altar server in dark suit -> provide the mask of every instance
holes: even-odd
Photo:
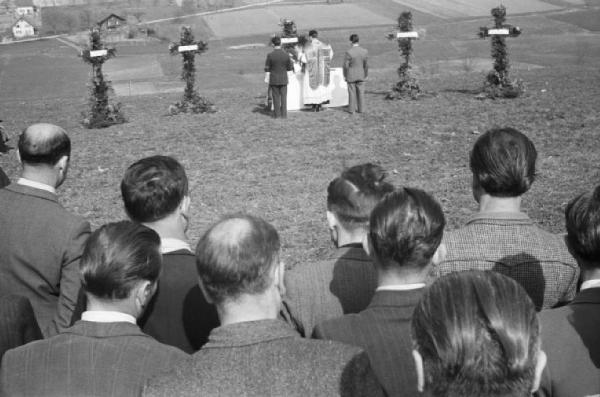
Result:
[[[264,220],[246,215],[232,215],[224,218],[209,228],[200,241],[196,251],[201,287],[209,299],[215,302],[222,325],[211,332],[208,343],[192,356],[192,361],[177,365],[171,373],[150,381],[143,395],[150,396],[349,396],[378,396],[381,391],[371,371],[368,359],[361,349],[327,341],[313,341],[302,338],[284,322],[277,319],[280,308],[284,267],[280,259],[280,242],[276,230]]]
[[[432,263],[439,263],[444,254],[444,247],[440,246],[445,222],[441,207],[429,194],[417,189],[403,188],[384,197],[371,213],[368,240],[370,253],[374,260],[378,276],[378,286],[369,307],[357,314],[349,314],[343,317],[326,321],[316,326],[314,336],[318,338],[335,340],[351,345],[363,347],[367,352],[378,379],[389,396],[417,396],[416,372],[412,358],[412,345],[410,337],[410,322],[413,310],[421,297]]]
[[[288,53],[281,49],[281,39],[276,36],[272,38],[272,43],[274,47],[273,51],[267,55],[265,66],[265,72],[269,72],[269,84],[273,99],[274,111],[273,118],[287,118],[287,94],[288,76],[287,72],[293,70],[293,65],[290,57]]]
[[[186,232],[188,227],[190,200],[187,176],[182,165],[172,157],[164,156],[152,156],[137,161],[128,168],[121,183],[121,190],[126,212],[133,221],[141,223],[157,232],[161,239],[161,251],[163,255],[163,270],[158,283],[158,289],[149,306],[138,323],[144,332],[156,338],[159,342],[175,346],[189,353],[195,352],[206,342],[209,332],[219,325],[216,309],[205,300],[198,285],[195,258],[187,240]]]
[[[359,36],[352,33],[349,39],[351,43],[352,47],[345,53],[343,67],[343,72],[348,88],[349,99],[348,112],[352,115],[355,111],[361,114],[364,110],[364,82],[368,76],[368,51],[359,45]]]
[[[69,213],[59,204],[56,190],[66,179],[71,152],[71,143],[64,129],[50,124],[35,124],[25,129],[19,138],[18,149],[23,170],[21,178],[0,191],[0,290],[2,294],[15,294],[27,297],[32,304],[38,323],[45,337],[50,336],[70,326],[80,286],[78,267],[83,246],[90,233],[89,223],[82,218]]]
[[[363,249],[362,241],[366,238],[370,213],[382,197],[393,190],[393,186],[386,181],[386,173],[380,166],[367,163],[348,168],[330,183],[327,189],[327,219],[332,241],[338,249],[334,257],[313,263],[299,263],[285,274],[286,292],[282,314],[304,337],[310,337],[316,324],[328,319],[338,317],[350,313],[357,313],[367,307],[377,287],[377,275],[371,259]]]
[[[561,308],[543,311],[539,314],[542,328],[542,345],[548,356],[548,362],[539,393],[540,396],[573,397],[600,395],[600,185],[593,191],[580,195],[569,203],[565,209],[568,247],[580,266],[582,283],[579,292],[571,303]]]
[[[8,295],[0,297],[0,360],[4,354],[8,350],[42,338],[41,332],[34,315],[32,307],[27,298],[15,295]]]
[[[160,238],[154,231],[144,226],[127,221],[102,226],[92,234],[85,248],[81,261],[81,276],[83,288],[87,297],[87,310],[82,315],[82,320],[60,334],[44,340],[34,342],[9,351],[4,356],[0,370],[0,395],[15,396],[132,396],[140,394],[145,381],[189,357],[179,349],[162,344],[142,332],[136,324],[136,320],[142,313],[156,289],[156,283],[161,270]]]

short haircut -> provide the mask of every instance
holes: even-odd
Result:
[[[64,156],[70,156],[71,150],[71,143],[70,139],[64,130],[58,126],[46,125],[55,131],[44,134],[38,134],[29,132],[27,127],[20,135],[18,142],[18,150],[21,161],[26,164],[41,164],[53,166]]]
[[[278,46],[281,45],[281,38],[277,36],[273,36],[275,37],[272,37],[271,41],[274,46]]]
[[[529,396],[532,389],[540,346],[539,326],[534,305],[525,290],[513,279],[492,271],[467,271],[451,273],[437,280],[426,289],[413,314],[412,321],[412,339],[423,359],[425,388],[433,396],[455,397],[496,396]]]
[[[314,29],[309,31],[309,37],[318,37],[318,33],[316,29],[315,31]]]
[[[385,196],[372,211],[370,219],[369,236],[375,262],[383,268],[406,267],[415,267],[420,268],[428,265],[440,244],[442,239],[445,220],[441,206],[434,198],[422,190],[410,188],[403,188]]]
[[[491,196],[502,197],[517,197],[528,191],[535,179],[535,167],[537,152],[531,140],[514,128],[496,128],[488,131],[478,138],[470,154],[470,167],[474,177],[483,190]]]
[[[245,214],[227,215],[211,226],[201,238],[196,248],[196,262],[199,276],[207,293],[212,300],[218,304],[228,300],[234,300],[245,294],[255,295],[266,291],[272,281],[270,274],[270,270],[279,263],[280,240],[277,232],[273,226],[260,218]]]
[[[358,34],[351,34],[349,38],[349,39],[353,44],[354,42],[354,44],[359,42],[359,38]]]
[[[567,233],[567,240],[570,250],[575,256],[584,261],[584,267],[593,266],[600,269],[600,186],[597,186],[593,191],[582,194],[569,202],[565,210],[566,225]]]
[[[100,299],[122,300],[129,297],[132,289],[138,282],[146,280],[152,282],[156,282],[161,271],[162,263],[162,256],[160,252],[160,239],[157,233],[151,229],[140,224],[128,221],[105,224],[92,233],[85,246],[80,263],[82,287],[84,291]]]
[[[137,222],[153,222],[161,219],[174,212],[188,193],[188,180],[183,166],[177,161],[171,157],[158,155],[141,159],[130,166],[126,171],[121,184],[121,191],[126,212],[131,219]]]
[[[348,228],[353,229],[361,226],[365,228],[368,224],[371,212],[375,206],[385,194],[394,190],[394,187],[389,183],[385,181],[386,175],[385,171],[380,166],[370,163],[366,163],[351,167],[343,171],[341,175],[333,180],[329,185],[327,191],[327,209],[336,215],[339,220]]]

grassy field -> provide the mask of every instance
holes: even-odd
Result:
[[[190,238],[194,244],[206,226],[226,212],[249,211],[273,222],[282,235],[285,261],[291,265],[332,255],[325,218],[326,185],[344,167],[371,160],[386,167],[394,184],[420,187],[434,194],[444,207],[451,229],[461,225],[476,208],[470,192],[469,151],[478,134],[494,126],[515,126],[532,138],[539,152],[537,181],[524,199],[525,210],[542,226],[554,232],[563,232],[563,209],[569,198],[600,183],[600,108],[600,46],[598,36],[566,22],[531,15],[517,18],[527,34],[509,43],[514,75],[527,82],[526,96],[513,100],[479,101],[466,92],[480,87],[484,74],[479,65],[489,55],[489,42],[473,37],[485,20],[426,24],[426,36],[415,45],[416,70],[424,89],[436,94],[417,101],[386,101],[383,94],[394,82],[398,57],[395,43],[384,40],[385,27],[363,27],[356,30],[371,53],[372,72],[367,87],[368,113],[354,118],[335,108],[322,113],[292,112],[287,121],[273,120],[259,110],[265,91],[261,70],[267,48],[231,50],[229,46],[266,41],[263,35],[212,41],[208,52],[197,58],[198,83],[201,93],[217,103],[217,114],[167,116],[167,106],[180,98],[178,93],[120,97],[130,123],[101,130],[85,130],[80,125],[80,112],[86,108],[86,81],[89,71],[73,50],[54,40],[0,48],[0,116],[14,144],[19,131],[28,124],[44,120],[67,128],[73,141],[73,157],[69,180],[59,189],[63,205],[90,220],[94,226],[124,218],[118,184],[127,166],[144,155],[163,154],[176,156],[189,171],[192,199]],[[147,80],[159,85],[177,81],[181,59],[167,55],[164,42],[139,46],[119,46],[119,59],[132,59],[131,63],[123,62],[122,76],[145,78],[130,71],[148,70]],[[333,65],[339,67],[350,29],[323,30],[322,35],[333,44],[336,55]],[[19,175],[15,152],[0,157],[0,165],[13,179]],[[147,66],[135,58],[157,60]],[[156,73],[159,64],[162,78]]]

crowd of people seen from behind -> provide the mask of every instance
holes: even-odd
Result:
[[[382,167],[370,162],[349,167],[327,185],[326,216],[336,256],[286,269],[281,259],[282,242],[272,223],[248,213],[227,214],[214,221],[193,248],[186,234],[190,220],[190,189],[184,167],[173,157],[157,155],[140,159],[124,170],[120,187],[127,220],[105,224],[92,231],[88,221],[65,210],[58,201],[57,190],[67,177],[72,146],[66,131],[53,124],[34,124],[24,130],[17,141],[22,172],[18,180],[0,179],[0,245],[0,396],[284,396],[581,397],[600,396],[600,185],[587,192],[575,192],[565,211],[566,234],[556,235],[542,229],[520,209],[523,196],[532,186],[536,175],[537,151],[531,139],[514,128],[495,128],[479,136],[470,152],[473,194],[479,208],[460,229],[447,231],[444,210],[434,196],[416,187],[393,186]]]

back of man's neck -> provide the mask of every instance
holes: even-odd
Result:
[[[488,194],[484,194],[480,197],[479,204],[479,212],[521,212],[521,196],[513,197],[498,197],[492,196]]]
[[[275,302],[271,302],[269,298],[265,295],[245,295],[240,297],[234,301],[225,302],[217,306],[217,310],[221,325],[226,325],[244,322],[265,320],[270,319],[277,319],[279,312],[279,304],[275,304]]]
[[[34,171],[24,167],[23,173],[22,171],[21,177],[30,181],[35,182],[46,185],[51,187],[56,188],[56,177],[51,171],[47,170]]]
[[[394,271],[392,270],[386,270],[378,269],[378,287],[391,287],[412,284],[420,284],[426,282],[428,273],[429,266],[426,268],[419,270],[406,269]]]
[[[147,222],[142,224],[154,230],[158,234],[161,239],[177,239],[182,241],[187,242],[187,237],[183,228],[180,223],[176,220],[174,216],[170,215],[154,222]]]

